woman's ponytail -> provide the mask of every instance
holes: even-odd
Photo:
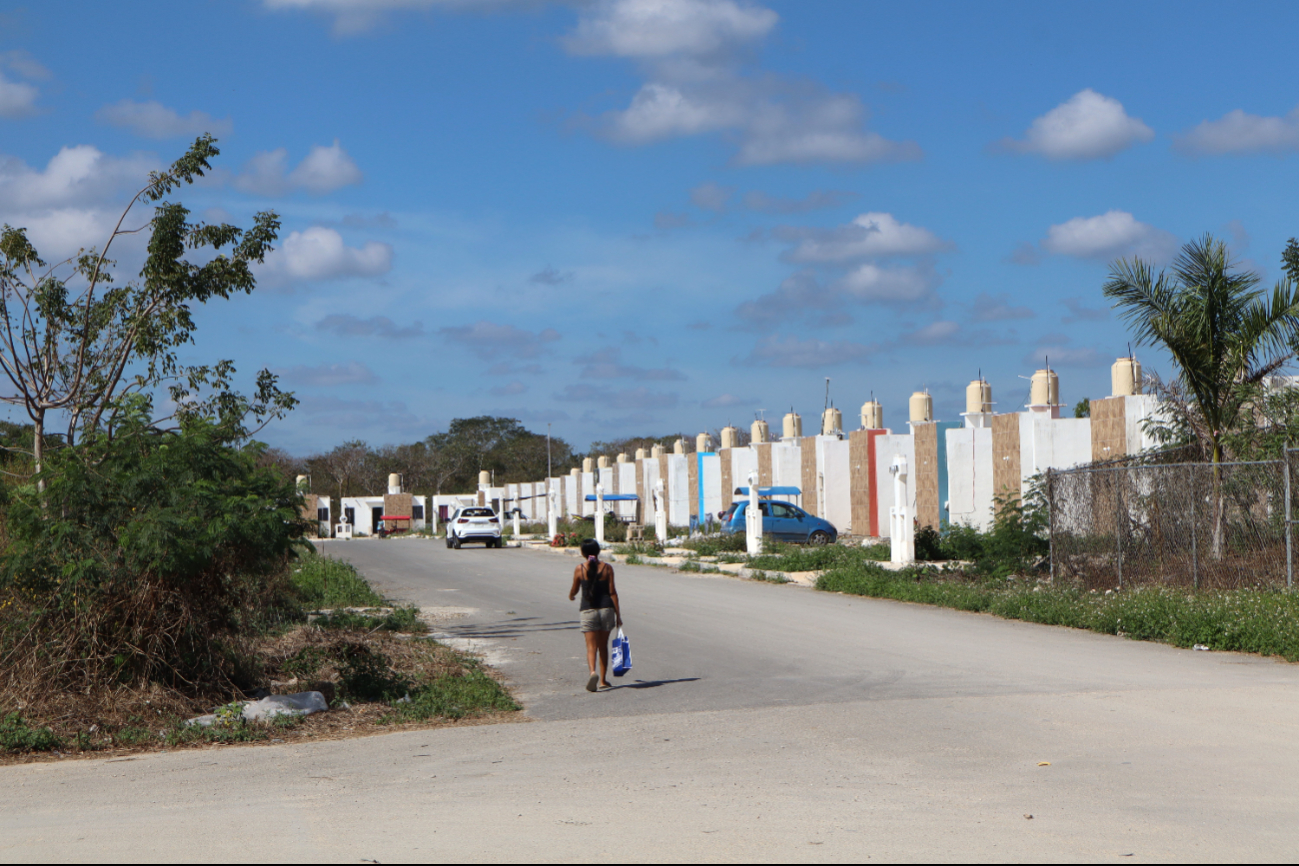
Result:
[[[599,563],[598,556],[600,549],[599,543],[593,539],[586,539],[581,545],[580,549],[582,554],[587,557],[587,578],[590,580],[596,580],[598,576]]]

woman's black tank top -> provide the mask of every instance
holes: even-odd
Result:
[[[598,578],[592,580],[588,575],[588,566],[582,565],[583,575],[581,582],[581,601],[580,610],[613,608],[613,604],[609,589],[609,584],[606,573],[607,565],[601,562],[598,567]]]

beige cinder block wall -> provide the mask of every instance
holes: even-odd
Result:
[[[722,510],[729,509],[733,502],[733,493],[734,487],[731,449],[721,449],[719,452],[721,472],[721,492]]]
[[[818,476],[816,441],[816,436],[802,437],[800,442],[801,464],[801,482],[799,486],[802,491],[801,499],[804,510],[815,516],[819,516],[820,486]]]
[[[1022,486],[1020,444],[1020,424],[1019,413],[995,414],[992,419],[994,508],[997,497],[1009,494],[1018,500],[1022,495]]]
[[[916,465],[914,469],[916,490],[916,519],[920,527],[940,528],[941,506],[939,499],[939,481],[937,424],[933,422],[912,423],[912,429],[915,442]]]

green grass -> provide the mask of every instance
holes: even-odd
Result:
[[[836,545],[808,546],[774,544],[767,547],[768,552],[748,559],[748,565],[752,568],[788,572],[799,572],[823,570],[830,568],[877,561],[874,549]]]
[[[62,741],[48,728],[31,728],[17,712],[0,717],[0,752],[18,753],[55,750],[62,745]]]
[[[1299,595],[1270,590],[1240,590],[1192,593],[1181,590],[1150,587],[1103,593],[1030,581],[954,578],[919,568],[894,573],[868,563],[830,570],[818,579],[816,589],[929,604],[969,611],[985,612],[1009,619],[1077,628],[1188,647],[1199,644],[1214,650],[1277,655],[1299,662]]]
[[[778,584],[786,584],[792,581],[780,574],[770,574],[764,571],[756,571],[749,575],[750,579]]]
[[[411,690],[409,702],[394,703],[392,712],[380,720],[385,723],[426,720],[433,718],[457,719],[485,714],[494,711],[516,711],[522,709],[501,685],[485,673],[473,661],[467,661],[462,675],[444,675]]]
[[[373,607],[385,606],[385,601],[356,570],[351,564],[312,552],[303,555],[299,565],[292,571],[292,581],[299,592],[303,604],[310,608]]]
[[[418,618],[418,607],[397,607],[391,613],[377,614],[348,611],[336,611],[316,618],[312,623],[321,628],[374,631],[381,630],[404,633],[423,633],[427,628]]]
[[[691,550],[701,556],[714,556],[724,553],[742,553],[746,551],[746,536],[742,533],[735,533],[731,534],[724,534],[680,541],[678,546]]]

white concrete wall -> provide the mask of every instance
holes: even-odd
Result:
[[[707,515],[711,515],[716,526],[717,514],[721,511],[722,505],[721,472],[721,457],[714,453],[707,453],[698,458],[701,462],[700,481],[703,493],[703,506],[706,513],[700,516],[701,523],[706,523]]]
[[[1159,447],[1159,443],[1145,431],[1143,422],[1147,419],[1158,418],[1161,414],[1160,403],[1154,395],[1132,395],[1124,398],[1125,422],[1125,438],[1128,454],[1136,454],[1148,449]]]
[[[579,495],[578,488],[580,479],[580,475],[576,479],[570,474],[567,479],[564,486],[564,512],[565,516],[573,516],[583,514],[579,501]]]
[[[802,490],[801,440],[794,441],[782,441],[774,443],[772,447],[772,486],[792,486]],[[810,499],[791,496],[773,497],[779,500],[799,503]],[[804,490],[803,497],[815,498],[815,491]]]
[[[1020,416],[1021,493],[1026,492],[1029,480],[1035,475],[1045,472],[1048,468],[1065,469],[1091,462],[1091,438],[1090,419],[1052,418],[1046,413],[1030,412],[1023,412]]]
[[[619,494],[637,495],[636,474],[636,463],[630,462],[616,464],[612,467],[614,472],[618,473]],[[617,503],[617,513],[623,520],[633,520],[636,515],[636,501],[626,501]]]
[[[651,458],[645,458],[641,463],[644,479],[645,502],[644,507],[644,521],[646,526],[653,526],[655,519],[655,506],[654,491],[659,475],[659,460]]]
[[[586,496],[593,496],[595,492],[596,474],[593,472],[581,472],[581,489],[579,506],[580,512],[583,516],[593,515],[595,511],[595,503],[586,500]]]
[[[804,503],[818,502],[818,509],[822,502],[825,510],[818,515],[831,523],[842,533],[851,530],[851,492],[849,459],[850,449],[848,440],[830,436],[818,436],[816,440],[817,458],[817,474],[821,489],[819,500],[815,499],[818,491],[805,491]]]
[[[748,485],[748,477],[750,473],[756,473],[758,469],[758,464],[756,448],[752,446],[731,449],[732,463],[732,493],[737,489]]]
[[[916,504],[916,487],[915,482],[916,462],[913,436],[909,434],[884,434],[876,437],[876,462],[877,500],[880,517],[880,528],[881,536],[887,538],[890,530],[889,511],[894,505],[894,476],[890,473],[889,468],[895,456],[900,454],[906,456],[908,468],[905,488],[910,512],[914,519]]]
[[[694,459],[694,455],[673,455],[668,455],[668,520],[671,527],[688,527],[690,518],[688,471],[687,460]]]
[[[991,428],[965,427],[946,431],[946,441],[948,472],[948,518],[951,523],[972,527],[984,531],[991,529],[994,492],[993,477],[993,449]]]

